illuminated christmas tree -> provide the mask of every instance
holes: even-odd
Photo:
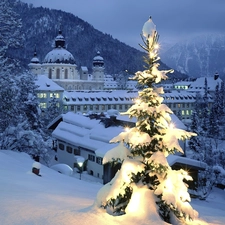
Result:
[[[139,93],[134,105],[124,114],[129,115],[130,118],[134,117],[137,119],[136,126],[121,133],[110,141],[113,142],[119,142],[119,146],[107,152],[102,163],[115,162],[121,163],[121,168],[117,173],[114,178],[99,191],[97,198],[97,205],[104,208],[109,213],[113,215],[129,215],[136,218],[140,217],[145,219],[155,217],[154,222],[162,220],[169,222],[176,220],[182,220],[182,225],[187,221],[192,220],[197,216],[197,212],[189,205],[190,199],[188,192],[187,184],[183,182],[184,179],[188,180],[192,179],[185,170],[176,171],[171,169],[167,161],[167,156],[176,152],[184,152],[179,144],[178,140],[186,140],[195,134],[173,127],[170,114],[174,113],[163,103],[163,88],[157,86],[161,81],[167,79],[166,73],[173,71],[160,71],[158,68],[159,64],[158,49],[158,35],[156,28],[151,18],[143,25],[142,38],[144,45],[140,45],[147,53],[145,60],[148,66],[143,72],[137,71],[134,78],[143,88]]]

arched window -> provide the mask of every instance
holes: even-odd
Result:
[[[56,70],[56,79],[60,79],[60,69],[58,67]]]
[[[68,69],[65,69],[65,79],[68,79]]]
[[[52,69],[50,67],[48,75],[49,79],[52,79]]]

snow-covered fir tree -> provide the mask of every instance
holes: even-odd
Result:
[[[14,11],[14,6],[15,0],[4,0],[0,2],[0,83],[0,149],[6,149],[26,152],[32,156],[37,158],[41,158],[47,162],[48,158],[49,146],[45,143],[48,138],[42,130],[43,126],[40,115],[39,103],[36,96],[36,89],[34,77],[33,75],[21,71],[19,62],[13,58],[12,54],[13,50],[21,47],[23,40],[21,33],[21,21],[18,16]]]
[[[0,25],[1,23],[0,30],[0,106],[1,104],[0,111],[0,132],[4,130],[8,125],[16,120],[15,115],[16,117],[16,110],[15,106],[17,101],[17,95],[18,91],[16,85],[15,78],[15,72],[20,70],[19,62],[13,58],[10,54],[9,49],[16,48],[20,47],[22,43],[22,36],[20,33],[20,29],[22,25],[20,20],[17,15],[13,10],[13,2],[9,0],[2,0],[0,3]]]
[[[176,152],[183,152],[177,140],[190,138],[194,133],[175,128],[172,123],[170,115],[173,112],[163,103],[163,88],[155,86],[159,83],[167,78],[166,74],[173,71],[159,71],[158,54],[158,34],[151,18],[144,24],[142,32],[142,38],[145,45],[141,45],[147,53],[145,60],[147,64],[146,70],[137,72],[134,78],[144,89],[140,91],[134,105],[125,113],[137,119],[136,126],[121,133],[110,141],[113,142],[119,142],[119,146],[107,152],[102,163],[114,162],[121,163],[121,169],[116,173],[115,177],[100,190],[98,194],[96,203],[98,207],[102,207],[109,213],[113,215],[121,215],[126,214],[136,219],[141,217],[147,219],[153,215],[160,221],[162,219],[167,222],[182,221],[182,224],[195,219],[197,212],[193,210],[190,204],[190,197],[187,190],[187,185],[183,180],[191,180],[192,179],[185,170],[172,170],[167,161],[167,156]]]

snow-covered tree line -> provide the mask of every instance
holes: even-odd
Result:
[[[225,127],[224,121],[225,117],[225,110],[224,97],[225,91],[224,82],[216,86],[214,97],[210,107],[209,101],[209,97],[207,80],[205,80],[204,95],[198,95],[196,100],[195,109],[192,115],[192,121],[190,127],[190,131],[194,132],[199,135],[191,138],[189,142],[189,146],[190,150],[189,157],[196,159],[203,162],[207,163],[208,168],[203,176],[205,183],[209,183],[212,185],[218,183],[225,183],[225,148],[223,143],[225,142],[225,135],[224,131]],[[207,178],[207,174],[209,175]]]
[[[114,178],[101,189],[98,194],[96,203],[98,207],[104,208],[109,214],[116,215],[127,215],[135,219],[143,219],[151,221],[154,216],[154,222],[162,220],[176,225],[180,221],[183,225],[196,218],[197,212],[189,205],[190,197],[187,190],[187,185],[183,180],[191,180],[192,179],[185,170],[174,171],[169,165],[167,161],[167,156],[176,152],[183,152],[179,144],[178,139],[186,139],[196,134],[177,129],[173,126],[170,115],[173,112],[163,103],[163,88],[155,86],[167,78],[166,74],[172,71],[160,71],[158,68],[159,64],[158,49],[158,34],[154,24],[150,18],[144,25],[142,34],[144,45],[141,45],[147,53],[145,60],[147,64],[146,70],[137,72],[134,79],[144,88],[138,93],[138,98],[135,103],[125,114],[137,119],[136,126],[121,133],[110,141],[113,142],[119,142],[119,146],[107,152],[103,160],[103,163],[111,162],[116,163],[121,163],[121,168],[117,173]]]
[[[37,99],[36,92],[37,87],[35,84],[35,77],[29,73],[21,70],[19,62],[13,58],[9,50],[13,49],[19,51],[23,44],[23,37],[20,32],[22,24],[20,19],[17,14],[13,10],[13,5],[16,1],[6,0],[0,1],[0,149],[7,149],[25,152],[36,158],[36,159],[41,158],[47,163],[49,159],[49,152],[50,148],[47,141],[50,138],[46,129],[46,124],[50,119],[43,118],[39,106],[38,97]]]

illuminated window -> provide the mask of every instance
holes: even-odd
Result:
[[[58,93],[50,93],[50,98],[55,98],[53,97],[58,98],[60,97],[60,94]]]
[[[179,109],[181,105],[179,104],[177,104],[177,106]]]
[[[185,111],[183,109],[182,111],[182,115],[185,115]]]
[[[38,98],[47,98],[47,94],[45,93],[37,93]]]
[[[39,107],[40,105],[40,108],[46,108],[47,107],[47,103],[40,103]]]

